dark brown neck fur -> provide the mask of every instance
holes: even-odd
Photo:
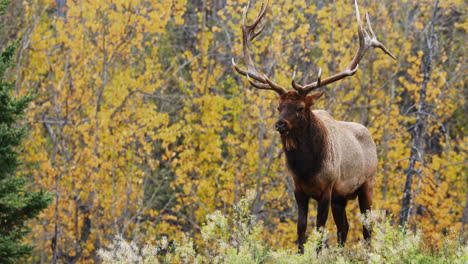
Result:
[[[296,176],[305,180],[316,175],[322,168],[325,161],[329,159],[328,133],[322,121],[309,110],[305,114],[301,124],[296,129],[291,131],[286,135],[281,136],[283,147],[286,157],[287,163],[289,168]]]

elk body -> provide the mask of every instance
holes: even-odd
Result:
[[[358,70],[358,64],[370,47],[376,47],[381,49],[395,60],[395,58],[386,47],[377,40],[373,32],[366,12],[368,32],[361,24],[357,3],[355,2],[360,46],[353,59],[344,71],[322,80],[320,69],[317,81],[303,86],[295,83],[293,76],[292,86],[294,90],[288,91],[264,75],[260,75],[254,66],[248,50],[249,42],[260,34],[264,27],[263,25],[257,32],[256,27],[265,15],[268,4],[263,4],[254,22],[250,25],[246,25],[245,21],[249,4],[244,8],[242,29],[244,58],[247,66],[247,70],[241,70],[232,60],[235,70],[240,74],[246,76],[253,87],[260,89],[272,90],[278,93],[279,118],[275,125],[276,130],[280,133],[287,164],[294,182],[294,193],[298,208],[297,234],[298,250],[303,254],[307,221],[307,217],[310,197],[318,201],[317,214],[317,229],[325,226],[330,206],[338,232],[338,243],[344,245],[348,231],[348,223],[345,210],[348,200],[358,197],[361,214],[371,209],[373,185],[377,167],[376,146],[367,128],[358,123],[337,121],[325,111],[321,110],[311,111],[311,107],[323,95],[324,91],[316,92],[309,94],[312,90],[352,75]],[[363,236],[368,241],[371,236],[370,231],[363,227]]]

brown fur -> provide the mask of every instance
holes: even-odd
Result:
[[[375,145],[367,128],[357,123],[336,121],[326,111],[311,111],[310,107],[322,96],[323,92],[313,93],[305,97],[292,91],[279,96],[279,120],[275,126],[280,133],[287,164],[294,181],[294,190],[299,213],[297,227],[299,252],[303,252],[303,245],[305,241],[305,232],[307,225],[307,216],[309,199],[313,197],[318,203],[317,228],[323,227],[327,219],[330,206],[338,229],[338,241],[342,246],[347,238],[348,226],[345,208],[348,200],[353,199],[358,195],[362,214],[370,209],[372,198],[372,187],[377,165],[377,159]],[[366,239],[370,239],[370,232],[364,227],[363,234]]]
[[[283,147],[289,167],[292,170],[296,172],[298,168],[308,168],[307,175],[314,174],[320,171],[325,162],[329,160],[329,156],[330,150],[328,142],[328,134],[324,125],[309,109],[305,109],[304,113],[302,113],[304,121],[299,128],[289,131],[288,134],[281,136]],[[307,157],[308,158],[297,163],[298,159],[297,156]]]

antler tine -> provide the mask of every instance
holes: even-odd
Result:
[[[236,71],[240,74],[244,76],[247,76],[249,74],[249,76],[250,76],[257,81],[262,82],[264,82],[263,78],[259,78],[259,76],[254,73],[250,72],[250,75],[249,72],[244,70],[243,70],[238,67],[234,60],[234,58],[232,58],[232,63]]]
[[[247,11],[250,5],[250,0],[247,4],[243,9],[242,26],[241,25],[243,40],[243,49],[244,57],[247,68],[247,70],[243,70],[238,67],[235,62],[233,57],[232,59],[232,63],[236,71],[240,74],[247,77],[251,85],[256,88],[261,89],[266,89],[273,90],[280,94],[284,94],[286,92],[284,88],[274,82],[270,80],[265,76],[261,76],[256,69],[254,65],[248,49],[250,42],[262,32],[265,26],[263,25],[256,31],[257,26],[265,15],[269,1],[267,0],[266,5],[263,1],[259,11],[253,23],[249,25],[246,24]],[[249,78],[252,77],[256,82]]]
[[[265,75],[264,74],[265,79],[267,82],[267,84],[263,83],[254,82],[250,77],[251,76],[247,73],[246,75],[250,84],[254,87],[259,89],[268,90],[273,90],[280,94],[282,94],[284,93],[284,89],[280,86],[273,82]]]
[[[294,71],[292,79],[292,86],[298,93],[302,93],[303,91],[303,86],[300,85],[295,82],[296,71]]]
[[[257,15],[255,21],[259,20],[257,21],[259,21],[261,17],[263,17],[266,10],[264,2],[262,1],[259,13]],[[267,4],[268,6],[268,1],[270,0],[267,0]]]
[[[255,28],[264,16],[265,16],[267,7],[269,3],[269,0],[267,0],[267,4],[265,5],[263,1],[262,2],[260,9],[254,21],[251,25],[245,25],[248,27]],[[249,3],[250,5],[250,0]]]
[[[248,1],[246,6],[243,9],[242,24],[243,27],[244,25],[245,27],[246,23],[247,12],[250,5],[250,1]]]
[[[356,14],[357,26],[359,41],[360,47],[361,47],[365,46],[365,42],[366,38],[370,38],[369,37],[367,33],[363,27],[362,24],[360,16],[359,8],[358,7],[357,0],[355,0],[355,10]]]
[[[381,43],[377,40],[371,25],[369,17],[367,11],[366,13],[366,20],[368,28],[371,34],[371,43],[372,47],[376,47],[381,49],[382,50],[388,55],[395,60],[397,60],[397,58]]]
[[[281,95],[282,94],[286,92],[284,88],[278,84],[272,81],[265,75],[263,76],[265,80],[272,89],[273,90],[274,90]]]
[[[292,80],[292,85],[295,90],[300,94],[306,94],[310,91],[306,91],[304,90],[308,87],[307,86],[303,86],[296,83],[294,79],[295,79],[296,72],[294,72]],[[312,83],[313,84],[318,87],[315,88],[321,87],[321,80],[322,70],[323,69],[319,68],[317,80],[316,82]]]
[[[254,82],[250,77],[250,76],[247,72],[246,77],[247,77],[250,84],[254,87],[260,89],[271,89],[271,87],[267,84]]]
[[[261,7],[253,23],[249,25],[246,24],[246,20],[247,12],[249,8],[250,4],[250,0],[246,5],[243,10],[243,21],[242,26],[249,34],[248,38],[250,39],[248,40],[252,40],[260,34],[263,30],[265,26],[266,25],[262,25],[262,26],[256,33],[254,30],[263,17],[265,16],[267,7],[269,2],[269,0],[267,0],[266,6],[264,2],[262,2]]]
[[[254,39],[256,37],[260,34],[261,34],[263,30],[265,27],[265,25],[262,25],[260,29],[256,32],[254,32],[250,40]]]
[[[371,25],[368,13],[366,10],[366,21],[369,32],[370,30],[371,35],[371,39],[376,39],[376,37]]]
[[[379,48],[385,52],[388,55],[394,59],[396,59],[394,55],[381,43],[377,40],[374,32],[370,23],[369,17],[366,11],[366,17],[368,29],[371,35],[365,30],[361,22],[357,0],[355,2],[355,6],[357,23],[359,40],[359,48],[348,67],[343,71],[339,73],[327,78],[322,81],[320,77],[321,73],[319,73],[319,77],[317,81],[307,85],[303,86],[301,94],[305,95],[312,90],[326,85],[355,74],[358,69],[358,65],[361,60],[364,56],[367,51],[370,47]]]
[[[317,82],[317,86],[320,86],[321,80],[322,70],[323,69],[319,68]]]

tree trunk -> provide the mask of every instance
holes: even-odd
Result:
[[[465,227],[467,225],[468,221],[468,166],[466,169],[466,185],[467,183],[466,191],[464,212],[461,220],[462,222],[461,232],[460,232],[463,237],[464,237]],[[465,102],[464,107],[465,116],[468,116],[468,90],[467,86],[465,86],[464,93]]]
[[[413,176],[420,173],[420,168],[417,172],[415,169],[416,162],[423,162],[423,150],[422,143],[423,133],[425,126],[424,110],[427,85],[430,79],[430,72],[432,64],[433,51],[432,48],[433,41],[435,37],[434,30],[438,1],[436,0],[434,5],[431,29],[428,41],[428,47],[422,60],[423,65],[422,69],[423,73],[423,81],[420,93],[420,99],[416,115],[416,122],[414,125],[412,136],[412,145],[409,164],[407,171],[407,177],[405,183],[402,206],[400,213],[399,226],[405,227],[409,219],[411,209],[412,197],[412,190]]]
[[[468,221],[468,188],[467,186],[465,201],[464,214],[463,212],[462,220],[461,235],[464,236],[465,228],[466,225]],[[468,187],[468,167],[466,170],[466,183]]]

